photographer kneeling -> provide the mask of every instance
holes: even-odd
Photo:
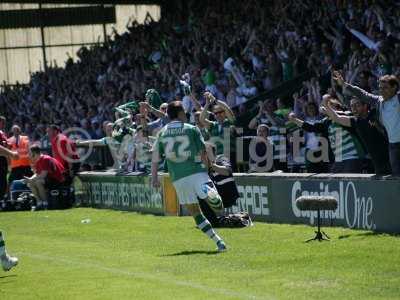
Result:
[[[47,155],[41,154],[39,145],[32,145],[29,150],[29,154],[33,167],[35,174],[31,177],[25,177],[26,183],[31,190],[33,194],[36,199],[36,207],[32,207],[33,210],[38,210],[47,208],[48,203],[48,191],[51,189],[55,189],[59,187],[63,184],[65,180],[64,174],[64,167],[60,162],[53,158]]]
[[[224,208],[229,208],[236,204],[239,195],[237,187],[233,177],[232,168],[229,159],[222,155],[215,156],[215,148],[212,144],[205,142],[206,147],[209,175],[222,199]],[[250,219],[247,213],[232,214],[227,216],[217,216],[216,212],[208,205],[206,201],[200,199],[199,202],[201,209],[203,213],[213,227],[244,227],[252,224]]]

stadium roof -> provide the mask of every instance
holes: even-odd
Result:
[[[107,4],[162,4],[167,2],[169,1],[161,0],[119,0],[109,1],[87,0],[72,0],[66,1],[60,0],[38,1],[31,1],[27,0],[25,1],[17,1],[9,0],[7,1],[2,1],[2,3],[31,3],[52,4],[100,4],[98,5]]]

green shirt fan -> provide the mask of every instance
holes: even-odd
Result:
[[[160,96],[158,92],[154,89],[148,89],[146,92],[145,97],[147,101],[148,101],[151,106],[157,109],[159,109],[159,108],[162,103],[161,97]]]

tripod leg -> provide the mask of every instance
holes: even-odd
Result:
[[[322,233],[329,241],[330,239],[330,238],[323,230]]]
[[[304,242],[307,243],[311,241],[319,240],[319,236],[318,231],[315,231],[316,235],[314,238],[309,239]]]

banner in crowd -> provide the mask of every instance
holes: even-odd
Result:
[[[338,201],[338,207],[336,211],[322,211],[321,216],[323,224],[337,225],[346,227],[388,232],[400,232],[400,202],[398,198],[400,191],[400,185],[398,180],[376,180],[368,178],[356,178],[344,175],[339,178],[333,178],[328,175],[324,178],[320,175],[314,178],[301,176],[297,178],[287,176],[281,177],[264,177],[247,175],[235,177],[240,195],[237,206],[233,207],[232,211],[247,211],[254,219],[262,221],[294,224],[295,223],[303,223],[316,224],[317,211],[300,211],[296,205],[296,199],[301,196],[334,196]]]

